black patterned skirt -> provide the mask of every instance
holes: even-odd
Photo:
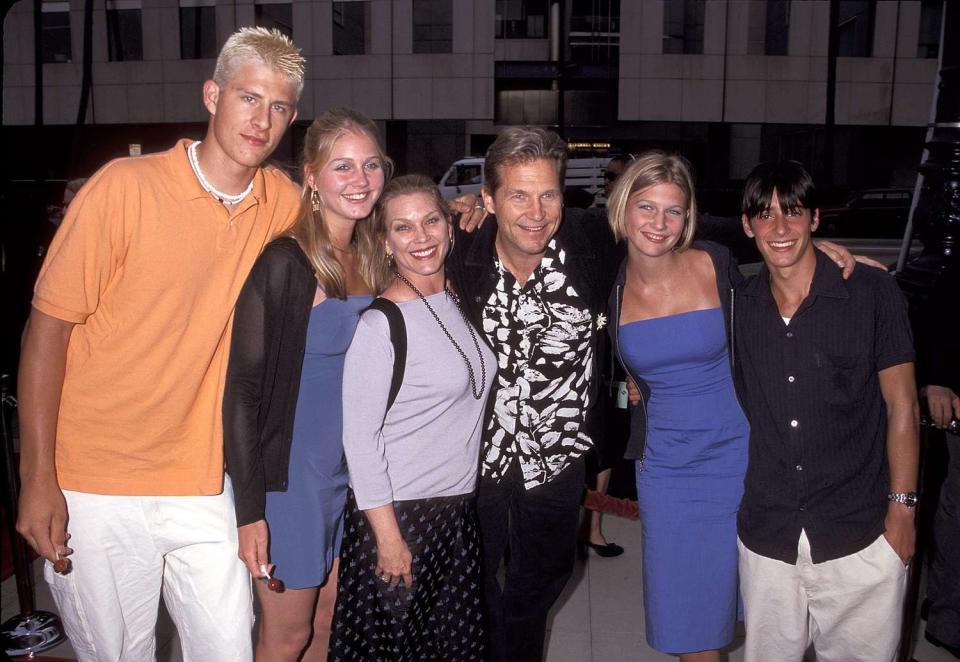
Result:
[[[350,490],[348,495],[340,560],[338,593],[333,622],[329,659],[335,661],[403,661],[448,660],[467,661],[484,659],[486,636],[483,622],[480,542],[473,494],[395,502],[394,507],[400,530],[412,556],[413,587],[391,587],[376,576],[376,545],[372,529]]]

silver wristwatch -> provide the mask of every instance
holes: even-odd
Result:
[[[887,499],[904,505],[909,508],[914,508],[918,502],[918,496],[916,492],[908,492],[904,493],[890,493],[887,495]]]

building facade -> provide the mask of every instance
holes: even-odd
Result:
[[[826,132],[831,0],[353,0],[93,0],[90,93],[83,130],[75,129],[83,82],[84,0],[42,0],[39,49],[35,43],[33,2],[20,0],[7,12],[3,29],[3,120],[5,135],[43,140],[37,132],[36,56],[42,60],[42,135],[82,131],[104,160],[140,143],[146,152],[183,133],[200,135],[205,117],[199,86],[213,69],[213,58],[226,37],[240,25],[272,25],[289,33],[308,59],[307,80],[299,110],[301,121],[278,153],[279,160],[293,163],[306,120],[335,105],[352,105],[383,124],[389,149],[404,170],[440,175],[455,158],[484,151],[501,124],[526,123],[552,125],[580,144],[627,152],[655,145],[681,151],[694,161],[703,183],[720,188],[738,180],[761,158],[789,156],[801,159],[834,182],[847,188],[912,183],[933,98],[943,0],[838,1],[834,129]],[[66,178],[84,172],[56,172]]]

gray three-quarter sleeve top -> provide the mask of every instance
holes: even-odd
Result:
[[[465,362],[419,298],[397,304],[403,314],[407,336],[407,354],[404,378],[392,407],[384,418],[393,370],[393,351],[386,317],[375,309],[363,313],[345,360],[343,383],[343,443],[357,505],[362,510],[378,507],[392,502],[469,493],[475,489],[478,473],[480,445],[487,397],[496,372],[495,356],[483,341],[481,334],[474,329],[486,368],[486,380],[480,400],[473,398]],[[467,327],[452,299],[444,291],[426,298],[471,363],[479,387],[481,379],[480,360]]]

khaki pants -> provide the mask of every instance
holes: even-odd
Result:
[[[818,662],[881,662],[894,659],[899,640],[907,575],[907,569],[883,535],[861,551],[838,559],[816,564],[812,563],[807,535],[802,531],[799,542],[797,563],[793,565],[753,553],[738,540],[740,584],[744,603],[746,633],[745,662],[800,662],[809,644],[813,644]]]

